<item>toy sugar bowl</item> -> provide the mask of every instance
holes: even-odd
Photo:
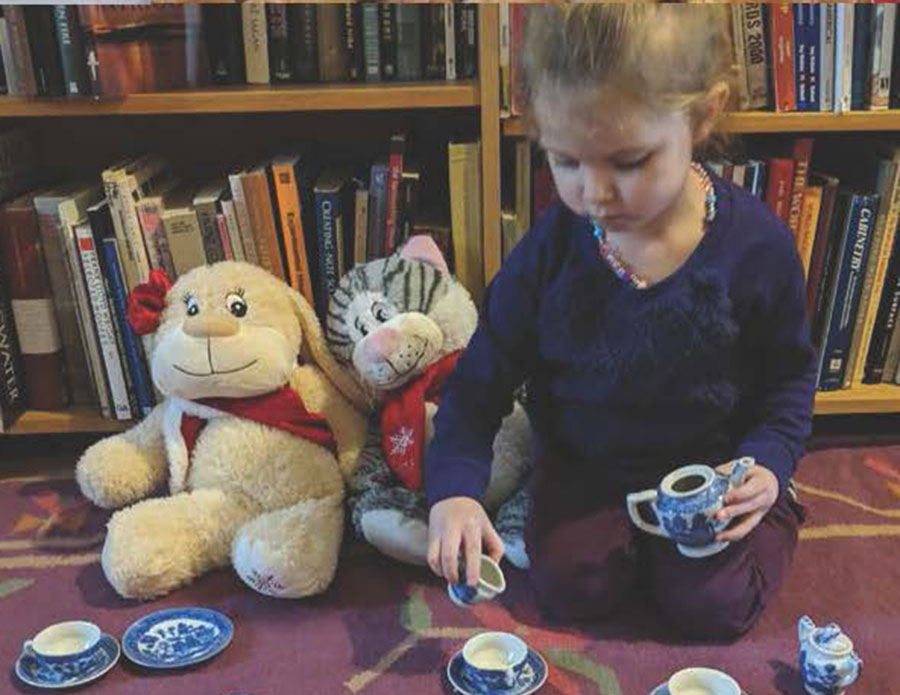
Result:
[[[799,652],[799,665],[805,691],[811,695],[843,695],[845,689],[855,682],[861,671],[863,663],[854,651],[852,641],[836,624],[832,623],[818,628],[809,617],[804,615],[798,622]]]

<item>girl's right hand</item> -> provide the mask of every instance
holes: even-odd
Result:
[[[454,583],[459,583],[459,558],[461,545],[464,553],[466,571],[466,582],[471,586],[476,586],[479,576],[482,550],[498,563],[504,554],[504,545],[480,503],[473,498],[460,496],[445,499],[435,504],[430,510],[428,564],[434,573]]]

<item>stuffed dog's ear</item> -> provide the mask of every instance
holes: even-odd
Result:
[[[321,326],[312,308],[303,296],[294,290],[288,289],[303,334],[300,354],[304,362],[317,365],[328,378],[349,401],[365,412],[369,412],[374,406],[374,400],[349,373],[339,365],[332,355],[323,336]]]

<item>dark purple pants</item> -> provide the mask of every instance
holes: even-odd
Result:
[[[730,640],[744,633],[754,624],[778,589],[789,566],[805,513],[789,494],[783,494],[759,525],[747,536],[714,556],[701,559],[684,558],[671,541],[639,531],[632,523],[625,508],[624,497],[598,505],[551,487],[535,495],[535,505],[527,533],[527,545],[531,563],[531,575],[541,609],[552,619],[571,621],[597,620],[611,614],[633,590],[649,592],[663,619],[685,636],[701,639]]]

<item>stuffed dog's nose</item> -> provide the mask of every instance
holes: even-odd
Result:
[[[367,361],[382,361],[388,359],[398,347],[400,340],[400,334],[393,328],[382,327],[377,330],[366,338],[363,346],[363,355]]]
[[[238,320],[229,314],[218,314],[201,314],[194,316],[190,316],[185,319],[183,325],[184,332],[193,337],[205,338],[210,337],[225,337],[237,334],[240,327]]]

